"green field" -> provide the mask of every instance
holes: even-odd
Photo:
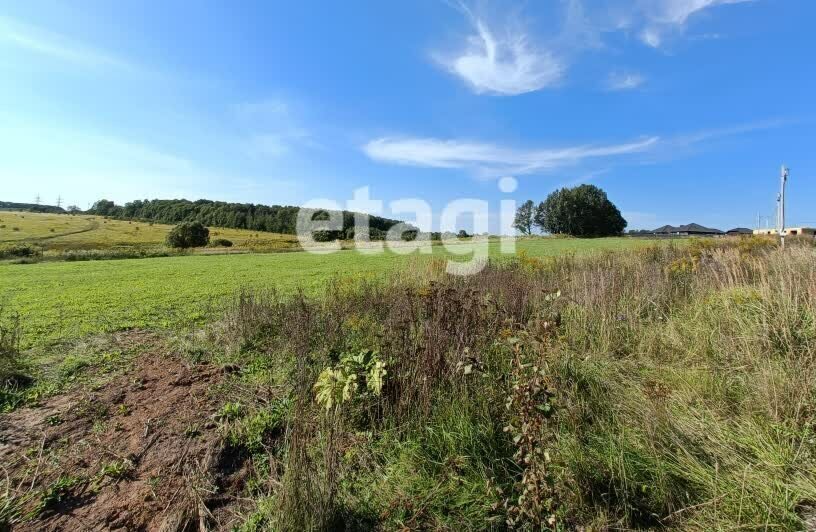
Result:
[[[26,242],[38,244],[48,250],[95,250],[126,246],[144,247],[162,245],[172,225],[109,219],[99,216],[79,214],[75,215],[35,213],[10,211],[0,211],[0,244],[12,242]],[[211,237],[230,239],[237,247],[294,247],[298,244],[295,236],[239,229],[221,228],[211,228]]]
[[[341,251],[330,255],[318,255],[302,252],[234,255],[188,256],[108,261],[72,262],[48,262],[33,264],[0,263],[0,304],[23,315],[26,345],[39,345],[99,332],[128,328],[175,327],[190,323],[199,323],[219,314],[225,300],[241,289],[317,290],[330,278],[340,276],[382,276],[399,266],[405,266],[427,260],[428,256],[385,254],[364,255],[354,251]],[[649,240],[625,238],[592,239],[541,239],[518,240],[517,248],[535,257],[641,247],[653,244]],[[446,250],[436,245],[433,257],[443,257]],[[491,242],[491,256],[498,257],[498,245]]]

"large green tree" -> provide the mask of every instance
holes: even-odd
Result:
[[[572,188],[563,188],[550,194],[545,201],[538,206],[534,215],[535,223],[544,231],[554,234],[563,234],[580,237],[590,237],[611,236],[621,234],[626,227],[627,223],[616,206],[610,201],[604,191],[593,185],[582,185]]]
[[[209,241],[209,229],[196,220],[195,222],[184,222],[171,229],[166,238],[166,242],[168,246],[176,248],[181,248],[202,247],[207,245]]]
[[[534,214],[534,204],[532,200],[527,200],[519,207],[516,213],[513,225],[519,232],[525,235],[531,234],[532,230]]]

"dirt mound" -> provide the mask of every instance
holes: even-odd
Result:
[[[190,365],[165,351],[153,337],[156,347],[134,361],[134,368],[95,391],[77,391],[53,398],[38,407],[26,408],[0,416],[0,460],[8,476],[4,481],[17,508],[12,521],[13,530],[180,530],[200,528],[223,529],[235,524],[240,507],[239,495],[247,474],[246,456],[223,445],[213,418],[220,403],[211,388],[223,378],[220,369],[207,365]]]

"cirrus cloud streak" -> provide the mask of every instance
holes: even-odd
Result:
[[[534,149],[517,149],[483,142],[429,138],[383,137],[371,141],[363,146],[363,151],[372,159],[377,161],[405,165],[455,169],[467,169],[474,170],[481,174],[493,177],[507,173],[523,174],[549,170],[565,166],[577,164],[587,159],[611,157],[647,151],[659,141],[659,137],[649,137],[622,144],[602,145],[581,145],[569,147]]]

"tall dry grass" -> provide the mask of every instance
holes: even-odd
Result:
[[[239,295],[215,337],[231,361],[246,367],[276,368],[265,384],[294,398],[283,455],[269,456],[283,471],[283,481],[268,488],[251,523],[281,529],[454,529],[555,528],[802,529],[812,516],[816,493],[816,251],[807,241],[782,252],[763,240],[705,242],[680,249],[668,245],[625,253],[605,253],[587,257],[529,258],[490,267],[472,278],[445,278],[433,265],[426,275],[407,275],[389,282],[333,282],[323,298],[282,297],[272,293]],[[387,369],[381,394],[366,393],[362,387],[328,410],[316,402],[314,386],[322,372],[361,350],[375,354]]]

